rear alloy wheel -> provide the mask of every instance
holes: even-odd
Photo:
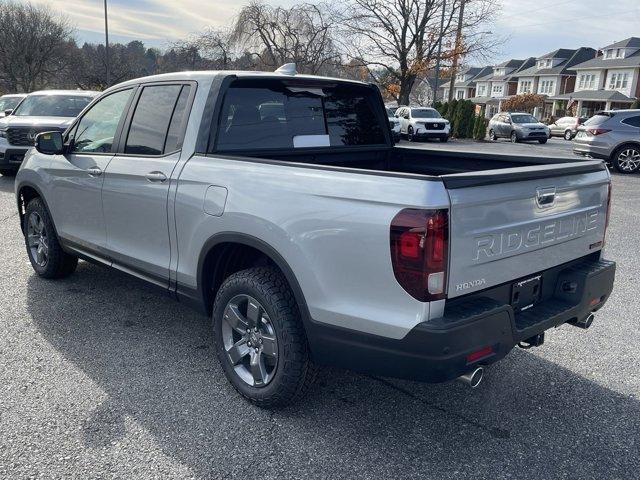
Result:
[[[540,139],[538,140],[540,144],[545,144],[547,143],[547,139]]]
[[[497,137],[492,128],[490,131],[489,129],[489,139],[492,141],[496,141],[497,139]]]
[[[636,146],[624,146],[615,152],[613,164],[617,171],[624,174],[636,173],[640,167],[640,147]]]
[[[518,143],[518,138],[516,133],[515,131],[511,133],[510,139],[511,143]]]
[[[292,291],[280,271],[272,267],[255,267],[231,275],[223,283],[216,296],[212,315],[216,353],[227,378],[239,393],[260,407],[269,408],[285,406],[297,400],[308,390],[316,375],[316,368],[311,362],[308,344],[299,309]]]
[[[572,131],[570,130],[566,130],[564,134],[564,139],[568,141],[572,140],[573,136]]]

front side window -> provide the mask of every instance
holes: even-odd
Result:
[[[72,152],[82,153],[95,152],[107,153],[112,151],[113,143],[117,128],[131,94],[133,90],[127,89],[109,95],[103,98],[94,105],[87,111],[78,124],[75,130],[73,143]]]
[[[288,84],[279,80],[238,80],[231,85],[225,94],[218,125],[217,149],[222,151],[241,150],[284,149],[310,147],[376,145],[385,144],[384,129],[376,115],[377,97],[371,89],[363,86],[343,84],[309,85],[294,83]]]
[[[89,96],[48,94],[50,95],[28,95],[12,114],[19,116],[42,116],[65,117],[75,117],[91,102],[93,98]]]

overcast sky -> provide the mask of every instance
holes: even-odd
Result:
[[[496,14],[496,19],[490,30],[510,38],[494,58],[496,62],[511,58],[522,58],[541,55],[557,48],[575,48],[581,46],[600,47],[631,36],[640,36],[640,0],[503,0],[502,6]],[[223,26],[229,24],[240,7],[245,2],[236,0],[109,0],[109,20],[111,41],[126,42],[137,38],[150,46],[164,48],[172,41],[208,26]],[[104,33],[103,0],[35,0],[39,3],[45,3],[68,16],[76,27],[78,41],[102,42]],[[289,5],[296,3],[292,0],[269,0],[272,4]]]

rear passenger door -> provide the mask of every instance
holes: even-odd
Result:
[[[168,286],[170,258],[171,254],[167,208],[170,183],[173,171],[180,158],[182,143],[192,96],[196,85],[185,83],[145,84],[139,89],[123,130],[117,152],[106,169],[102,191],[102,200],[107,236],[107,248],[115,266],[163,286]]]

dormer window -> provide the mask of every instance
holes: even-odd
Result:
[[[547,68],[551,66],[551,59],[543,59],[538,61],[538,69]]]
[[[605,51],[605,59],[608,59],[613,58],[613,50],[611,49]]]
[[[622,49],[618,48],[617,50],[616,48],[616,54],[615,58],[624,58],[624,49]]]

